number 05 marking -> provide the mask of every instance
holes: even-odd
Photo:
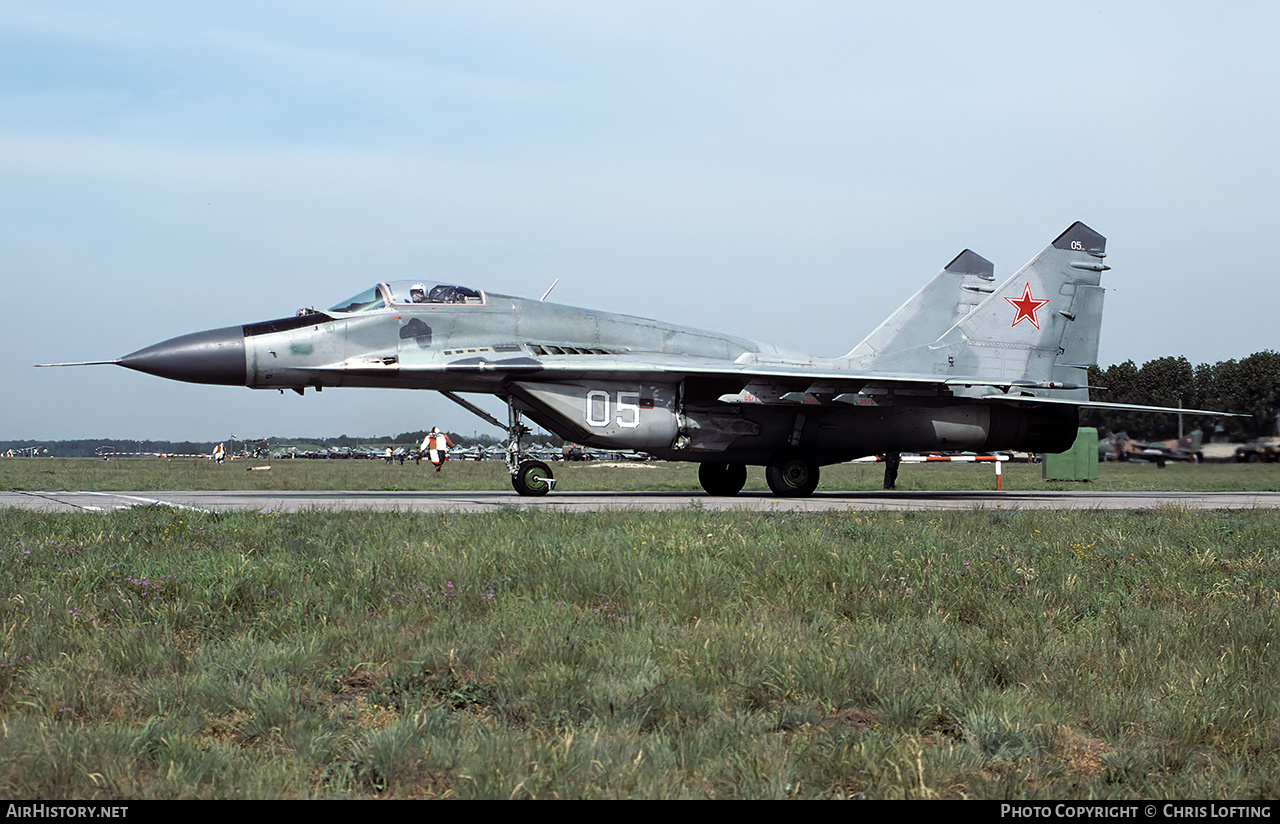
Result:
[[[614,422],[612,408],[616,408],[617,413],[616,422],[619,426],[626,428],[637,428],[640,422],[639,391],[618,391],[615,405],[611,403],[610,394],[603,390],[589,390],[585,396],[585,420],[588,425],[594,427],[605,427]]]

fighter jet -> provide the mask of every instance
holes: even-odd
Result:
[[[303,309],[294,316],[181,336],[105,362],[179,381],[296,391],[344,386],[435,390],[507,432],[507,461],[515,490],[524,495],[546,495],[556,483],[551,469],[524,449],[524,416],[568,441],[594,448],[645,452],[662,459],[698,463],[702,487],[712,495],[735,495],[745,484],[747,465],[764,466],[769,487],[778,497],[808,496],[818,487],[820,467],[874,454],[969,450],[1064,451],[1075,438],[1080,407],[1216,413],[1091,402],[1083,374],[1096,360],[1102,310],[1105,237],[1077,222],[998,288],[989,263],[967,250],[872,334],[841,358],[818,358],[795,354],[761,342],[636,317],[546,303],[455,284],[384,281],[326,310]],[[508,406],[505,424],[461,396],[468,393],[494,394]]]
[[[1115,433],[1099,441],[1099,459],[1119,461],[1150,461],[1163,468],[1168,461],[1182,461],[1200,463],[1205,459],[1202,449],[1203,435],[1202,430],[1196,429],[1184,437],[1158,442],[1147,442],[1130,438],[1126,432]]]

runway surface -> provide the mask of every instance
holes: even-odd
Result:
[[[481,512],[512,508],[586,512],[614,510],[655,511],[699,507],[711,510],[740,510],[790,512],[941,510],[1009,510],[1032,509],[1140,510],[1170,507],[1203,510],[1280,508],[1280,493],[1202,492],[831,492],[800,499],[786,499],[764,494],[747,493],[728,498],[681,492],[603,493],[557,492],[541,498],[521,497],[510,491],[435,492],[375,492],[363,491],[285,492],[255,491],[38,492],[0,491],[0,506],[51,512],[108,511],[137,506],[166,506],[210,511],[237,510],[288,512],[311,510],[357,510],[431,512]]]

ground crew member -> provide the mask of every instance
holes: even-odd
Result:
[[[448,460],[448,448],[454,445],[447,435],[435,427],[426,439],[426,448],[430,460],[435,467],[436,471],[440,472],[444,461]]]

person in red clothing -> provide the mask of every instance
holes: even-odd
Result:
[[[448,460],[448,448],[454,445],[446,434],[441,432],[436,426],[427,436],[424,440],[423,449],[428,455],[437,472],[440,472],[444,461]]]

